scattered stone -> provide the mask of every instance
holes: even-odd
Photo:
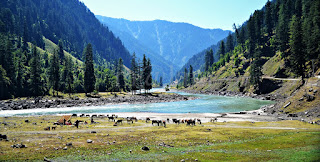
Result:
[[[150,150],[147,146],[143,146],[141,149],[144,151],[149,151]]]
[[[7,135],[4,135],[0,134],[0,139],[3,140],[1,139],[6,140],[7,140]]]
[[[132,150],[129,150],[130,154],[132,153]]]
[[[93,141],[89,139],[88,138],[87,143],[92,143]]]
[[[96,131],[91,131],[91,133],[96,133]]]
[[[182,159],[181,162],[184,162],[186,160]]]
[[[286,108],[292,103],[290,102],[288,103],[283,107]]]
[[[44,156],[44,161],[49,162],[51,162],[51,160],[45,157]]]
[[[67,150],[69,148],[65,147],[64,146],[63,150]]]
[[[30,120],[25,120],[26,123],[30,122],[28,121]]]
[[[13,148],[27,148],[27,146],[23,144],[16,144],[11,146]]]
[[[66,146],[72,146],[72,145],[71,141],[70,143],[67,143]]]
[[[198,159],[195,159],[195,161],[198,161]]]

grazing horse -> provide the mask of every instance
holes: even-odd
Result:
[[[172,119],[173,123],[178,124],[180,124],[180,120],[176,119]]]
[[[213,118],[210,120],[212,123],[217,122],[218,119],[217,118]]]
[[[122,125],[122,120],[117,120],[116,123],[119,124],[121,123]]]
[[[52,125],[51,130],[55,130],[57,126],[53,126]]]
[[[170,119],[168,117],[167,119],[167,123],[169,123]]]
[[[108,118],[109,122],[110,120],[115,121],[115,118],[113,116],[109,116]]]
[[[195,120],[190,119],[190,120],[185,121],[187,122],[187,125],[195,126]]]
[[[43,129],[46,130],[50,131],[50,127],[46,127],[46,128]]]
[[[146,123],[148,123],[149,120],[150,122],[150,118],[148,116],[146,119]]]
[[[162,122],[161,120],[152,120],[152,126],[155,122],[159,127]]]
[[[199,119],[197,119],[198,123],[201,124],[201,120]]]
[[[133,120],[131,118],[127,118],[127,122],[129,125],[130,121],[133,125]]]
[[[84,117],[85,115],[86,114],[81,114],[80,117]]]
[[[164,127],[166,127],[166,121],[162,121]]]

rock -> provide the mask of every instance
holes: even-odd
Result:
[[[195,161],[198,161],[198,159],[195,159]]]
[[[89,139],[88,138],[87,143],[92,143],[93,141]]]
[[[313,90],[313,88],[311,88],[310,87],[309,92],[312,92]]]
[[[150,150],[147,146],[143,146],[141,149],[144,151],[149,151]]]
[[[45,157],[44,156],[44,161],[49,162],[51,162],[51,160]]]
[[[30,122],[28,121],[30,120],[25,120],[26,123]]]
[[[96,131],[91,131],[91,133],[96,133]]]
[[[72,145],[71,141],[70,143],[67,143],[66,146],[72,146]]]
[[[69,148],[65,147],[64,146],[63,150],[67,150]]]

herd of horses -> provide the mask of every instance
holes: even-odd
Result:
[[[119,118],[118,115],[113,114],[111,115],[90,115],[82,114],[78,117],[90,117],[91,119],[91,124],[98,123],[93,121],[94,118],[107,118],[108,120],[109,121],[114,122],[113,126],[117,126],[121,124],[122,125],[126,120],[127,124],[133,124],[134,122],[138,122],[138,119],[135,117],[133,117]],[[197,123],[201,125],[201,119],[178,119],[174,118],[170,120],[168,117],[167,120],[151,120],[148,116],[145,120],[146,124],[147,123],[151,122],[152,126],[156,125],[157,126],[162,126],[166,127],[167,123],[173,122],[172,123],[180,125],[181,124],[185,124],[188,126],[195,126],[196,124]],[[84,121],[78,121],[78,119],[75,123],[75,126],[78,128],[79,123]],[[217,120],[217,118],[213,118],[209,121],[212,122],[216,122]],[[78,115],[76,114],[71,115],[74,117],[77,117]],[[51,129],[55,129],[57,127],[55,127]],[[48,128],[44,129],[47,130]]]

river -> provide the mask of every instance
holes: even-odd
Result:
[[[275,103],[271,101],[261,100],[251,98],[237,97],[231,97],[210,95],[198,94],[193,94],[181,92],[173,92],[183,95],[190,96],[194,96],[200,99],[193,100],[173,102],[161,103],[137,104],[128,104],[110,105],[82,107],[51,108],[45,109],[14,110],[0,111],[0,116],[8,116],[45,115],[55,114],[86,113],[109,113],[132,112],[139,112],[162,113],[218,113],[237,112],[247,110],[254,110],[258,109],[262,106]],[[159,89],[155,89],[152,91],[156,91]]]

